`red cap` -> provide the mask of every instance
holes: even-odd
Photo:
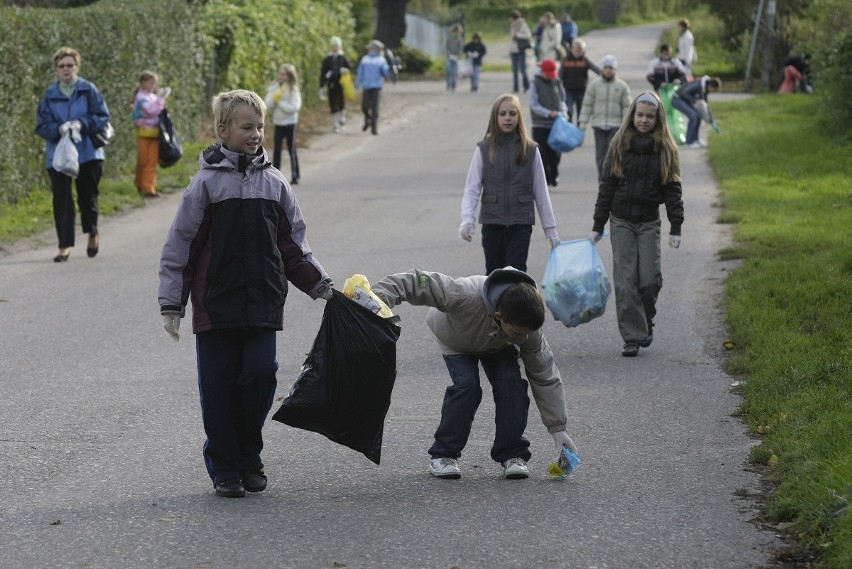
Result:
[[[558,74],[558,67],[556,61],[552,59],[544,59],[541,63],[541,68],[542,74],[545,78],[552,79],[557,78]]]

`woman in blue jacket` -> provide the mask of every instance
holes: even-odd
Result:
[[[59,249],[54,262],[67,262],[74,243],[75,209],[71,187],[72,177],[57,171],[53,168],[53,156],[57,146],[63,135],[70,131],[79,155],[79,172],[76,178],[77,198],[80,211],[83,232],[88,234],[87,255],[93,258],[99,249],[98,224],[98,186],[102,173],[102,164],[105,156],[103,147],[96,147],[92,136],[104,131],[109,121],[109,111],[102,95],[95,85],[77,76],[81,62],[80,52],[68,47],[62,47],[55,52],[53,59],[57,80],[47,88],[38,106],[36,133],[47,141],[46,150],[46,165],[53,192],[53,210]]]

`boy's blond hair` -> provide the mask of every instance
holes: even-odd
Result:
[[[221,124],[227,126],[232,124],[239,110],[243,106],[247,106],[257,112],[262,121],[265,119],[266,105],[259,95],[251,91],[242,89],[237,89],[215,95],[212,100],[212,107],[214,118],[214,123],[217,127]]]
[[[80,54],[77,50],[67,46],[63,46],[58,49],[54,52],[52,60],[55,66],[62,58],[71,56],[74,60],[76,65],[79,67],[81,64],[82,59]]]

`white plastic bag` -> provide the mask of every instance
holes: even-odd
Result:
[[[71,128],[62,136],[54,152],[52,163],[53,169],[72,178],[76,178],[79,172],[79,156],[77,148],[71,138]]]

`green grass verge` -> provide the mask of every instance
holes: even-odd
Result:
[[[6,205],[0,208],[0,243],[11,243],[53,227],[52,196],[46,174],[43,190],[30,193],[13,205]],[[99,185],[99,209],[102,216],[114,215],[128,209],[142,206],[145,202],[134,186],[135,162],[118,176],[102,179]],[[208,143],[185,143],[184,148],[184,156],[178,163],[168,169],[158,168],[157,189],[164,194],[184,189],[198,169],[197,158],[200,152]],[[107,149],[107,161],[110,155]]]
[[[724,258],[742,258],[742,265],[729,277],[726,287],[726,309],[731,338],[737,347],[727,369],[746,377],[742,415],[749,428],[764,440],[752,453],[751,461],[768,466],[768,478],[776,485],[766,513],[771,520],[789,522],[792,537],[805,555],[814,553],[828,568],[852,567],[852,387],[852,156],[849,145],[826,137],[827,130],[816,119],[819,103],[813,95],[764,95],[745,101],[714,104],[714,112],[724,132],[712,140],[710,151],[711,164],[721,185],[724,211],[721,221],[735,224],[735,244],[721,253]]]

